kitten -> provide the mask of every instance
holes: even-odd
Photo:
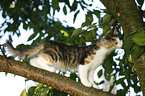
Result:
[[[88,87],[91,87],[98,88],[94,82],[93,78],[93,74],[95,70],[98,66],[102,64],[106,54],[113,50],[114,49],[122,47],[122,42],[116,37],[113,37],[109,38],[102,38],[100,42],[94,45],[86,46],[87,47],[70,46],[57,42],[49,41],[39,45],[33,48],[29,49],[21,50],[23,49],[15,49],[12,45],[10,41],[7,41],[8,50],[12,53],[14,57],[18,56],[21,58],[25,58],[26,54],[28,55],[27,58],[30,58],[30,64],[33,66],[41,68],[51,72],[55,72],[56,69],[65,70],[70,70],[74,71],[74,70],[79,72],[79,76],[82,84]]]

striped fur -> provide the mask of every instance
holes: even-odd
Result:
[[[75,69],[77,68],[79,64],[84,64],[85,60],[86,57],[92,54],[93,54],[94,50],[97,50],[98,48],[97,46],[93,45],[85,47],[71,46],[66,45],[61,43],[49,41],[50,42],[47,42],[44,46],[44,47],[43,53],[49,54],[55,62],[62,62],[63,65],[61,65],[66,67],[62,69]]]

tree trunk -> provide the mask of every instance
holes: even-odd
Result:
[[[143,21],[142,16],[135,2],[135,0],[100,0],[106,7],[109,12],[115,17],[120,24],[122,26],[125,38],[131,34],[138,31],[139,30],[143,27]],[[139,59],[134,62],[134,65],[136,69],[137,75],[138,75],[141,86],[141,89],[144,95],[145,95],[145,61],[144,63],[145,52],[143,55],[142,53],[142,57],[141,55]]]

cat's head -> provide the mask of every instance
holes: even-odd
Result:
[[[110,49],[112,49],[121,48],[123,44],[119,38],[117,37],[111,37],[107,38],[102,38],[99,44],[97,45],[100,47],[104,47]]]

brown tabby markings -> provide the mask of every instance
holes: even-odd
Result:
[[[49,57],[50,58],[50,62],[53,62],[51,63],[56,64],[56,62],[60,62],[61,65],[57,65],[55,66],[60,66],[63,67],[61,66],[65,67],[62,69],[66,69],[70,68],[74,69],[78,67],[78,65],[83,64],[87,64],[91,62],[92,59],[93,61],[94,57],[95,54],[92,53],[95,53],[98,47],[95,45],[91,45],[86,47],[70,46],[57,42],[52,42],[50,41],[44,44],[44,50],[42,51],[43,55],[43,56],[47,61]]]
[[[88,55],[87,58],[84,59],[84,64],[87,64],[91,62],[94,58],[95,54],[90,54],[92,55]],[[95,49],[93,53],[95,53],[96,50]]]
[[[41,53],[42,57],[48,61],[49,59],[50,63],[54,64],[55,62],[50,55],[43,53]]]

